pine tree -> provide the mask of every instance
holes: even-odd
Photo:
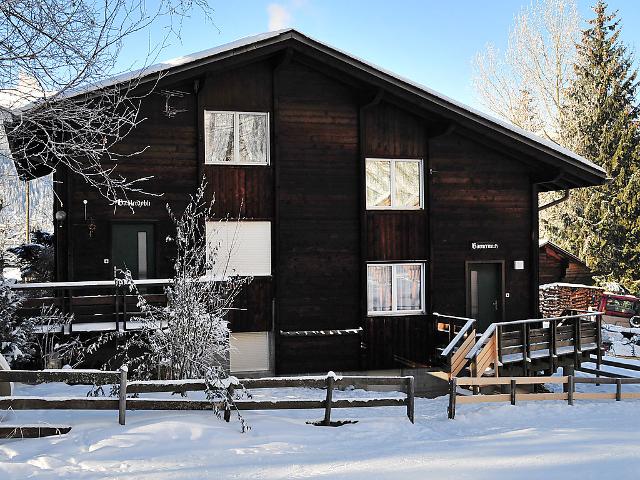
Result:
[[[594,8],[595,18],[589,21],[589,26],[583,33],[575,69],[575,79],[570,89],[562,127],[562,143],[584,157],[605,168],[612,179],[610,183],[600,187],[574,190],[569,201],[557,208],[555,213],[545,226],[553,240],[582,257],[597,275],[608,281],[616,281],[636,291],[640,280],[640,202],[640,157],[638,127],[639,111],[635,101],[638,84],[632,56],[620,38],[621,27],[616,12],[608,14],[606,2],[600,0]]]

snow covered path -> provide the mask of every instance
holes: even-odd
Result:
[[[207,412],[128,412],[126,427],[117,425],[117,412],[40,411],[16,413],[10,422],[47,422],[74,425],[70,434],[55,438],[0,441],[0,479],[50,478],[79,479],[110,478],[145,479],[279,479],[283,478],[364,479],[393,478],[408,479],[555,479],[637,478],[640,467],[640,401],[577,402],[572,408],[564,402],[529,402],[514,406],[506,404],[460,405],[454,421],[446,419],[446,397],[433,400],[416,399],[416,425],[407,421],[404,408],[392,407],[335,410],[334,419],[358,419],[359,423],[336,428],[308,426],[304,421],[320,419],[323,411],[244,412],[252,430],[242,435],[237,421],[226,424]],[[87,393],[84,386],[47,385],[35,387],[21,386],[21,395],[40,394],[43,387],[53,396],[73,388],[77,394]],[[347,396],[368,396],[366,391],[339,392]],[[301,394],[300,389],[291,389],[291,395]],[[609,386],[594,387],[605,391]]]

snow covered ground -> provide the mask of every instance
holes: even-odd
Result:
[[[304,422],[322,418],[322,410],[244,412],[252,430],[241,434],[237,420],[227,424],[204,412],[127,412],[127,426],[117,425],[117,412],[57,411],[16,412],[3,423],[47,422],[74,426],[70,434],[50,438],[0,441],[0,479],[49,478],[80,479],[109,478],[146,479],[279,479],[283,478],[364,479],[393,478],[410,479],[556,479],[637,478],[640,467],[640,401],[579,401],[572,407],[561,401],[529,402],[513,406],[506,404],[459,405],[455,421],[448,420],[446,413],[447,398],[416,400],[416,425],[409,423],[403,407],[389,407],[334,410],[332,419],[358,419],[358,423],[335,428],[311,426]],[[51,384],[38,386],[18,386],[17,395],[84,395],[88,387]],[[279,397],[324,396],[322,391],[288,389],[277,393],[269,390],[257,391],[256,398],[275,395]],[[354,390],[334,394],[336,398],[370,396],[370,392]],[[578,390],[610,391],[612,387],[578,384]],[[625,391],[640,391],[640,386],[625,386]]]
[[[602,333],[603,341],[611,344],[609,351],[611,355],[627,357],[640,357],[640,328],[634,328],[622,327],[617,325],[603,324],[602,327]]]

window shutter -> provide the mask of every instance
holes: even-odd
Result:
[[[230,369],[232,373],[245,372],[266,371],[270,370],[270,361],[269,332],[245,332],[241,333],[232,333],[230,340],[231,347],[230,358]]]
[[[214,267],[214,275],[267,276],[271,275],[271,223],[260,221],[236,221],[230,220],[218,222],[207,222],[207,235],[210,246],[214,248],[219,245],[217,249],[216,265]]]

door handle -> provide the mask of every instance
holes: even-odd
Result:
[[[493,304],[495,311],[498,311],[498,301],[496,298],[493,303]]]

